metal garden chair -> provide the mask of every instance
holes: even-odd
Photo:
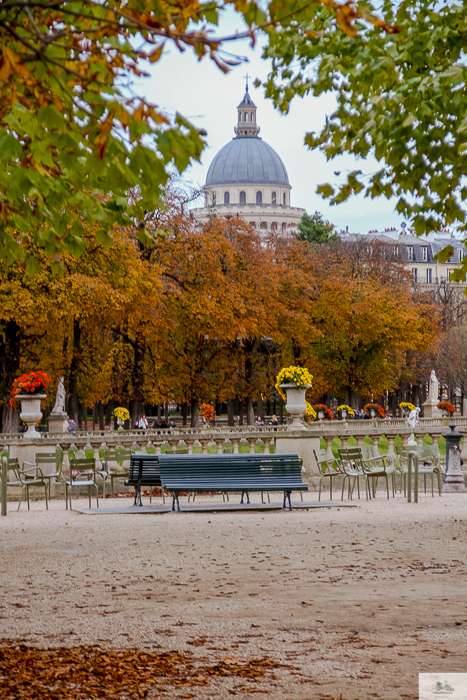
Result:
[[[65,492],[66,508],[68,508],[68,498],[70,502],[70,509],[72,509],[71,493],[73,488],[87,486],[88,492],[89,506],[91,509],[91,492],[92,488],[96,489],[97,508],[99,507],[98,488],[96,481],[96,462],[94,458],[70,458],[69,474],[62,474],[65,488]]]
[[[342,475],[345,481],[346,475],[340,470],[338,460],[334,458],[327,458],[323,455],[316,452],[316,450],[313,450],[314,457],[320,474],[319,485],[319,502],[321,498],[322,483],[324,479],[329,479],[330,491],[330,500],[332,500],[332,488],[333,478]],[[342,497],[343,499],[343,492]]]
[[[419,445],[410,447],[407,446],[395,448],[398,459],[398,463],[397,470],[401,478],[401,486],[400,490],[402,491],[402,484],[404,489],[404,497],[406,494],[406,488],[408,468],[408,452],[416,449],[419,457],[419,464],[418,473],[424,477],[424,491],[426,494],[426,479],[427,475],[431,475],[431,484],[432,496],[434,496],[434,476],[436,473],[439,494],[441,497],[442,491],[442,475],[443,471],[440,464],[437,446],[427,445]]]

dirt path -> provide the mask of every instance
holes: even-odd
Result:
[[[361,501],[357,508],[265,513],[189,513],[157,515],[81,515],[64,510],[64,502],[54,502],[48,514],[40,502],[0,520],[0,637],[45,647],[97,644],[107,647],[159,651],[176,650],[189,652],[197,663],[244,663],[256,658],[270,658],[288,666],[258,679],[214,676],[208,686],[181,688],[167,686],[167,697],[226,698],[257,692],[260,697],[300,700],[342,696],[347,700],[418,698],[418,672],[467,672],[467,495],[422,496],[419,505],[408,504],[399,496],[387,502],[381,493],[374,502]]]

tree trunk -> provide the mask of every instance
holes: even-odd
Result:
[[[246,400],[247,425],[253,425],[255,424],[255,420],[253,402],[253,398],[249,395]]]
[[[99,430],[104,430],[105,428],[104,413],[104,408],[102,402],[98,402],[97,406],[98,412],[99,426]]]
[[[132,344],[134,351],[134,358],[132,370],[132,398],[130,402],[130,419],[131,427],[138,423],[144,412],[143,403],[144,393],[143,389],[144,381],[144,362],[146,351],[146,342],[137,338]]]
[[[234,426],[234,400],[232,399],[228,399],[227,402],[227,408],[228,426]]]
[[[114,407],[114,403],[115,402],[111,401],[106,405],[105,410],[105,423],[109,425],[111,428],[112,420],[112,416]]]
[[[183,427],[187,427],[188,421],[189,404],[187,402],[183,402],[182,405],[182,415]]]
[[[19,430],[19,412],[15,411],[9,404],[10,403],[5,403],[2,407],[1,417],[2,433],[17,433]]]
[[[238,402],[238,410],[239,422],[239,426],[243,426],[244,422],[244,401],[245,400],[241,399]]]
[[[2,398],[4,403],[2,407],[1,416],[1,432],[6,433],[18,432],[19,426],[19,413],[12,409],[9,403],[13,382],[19,373],[20,363],[20,327],[14,320],[10,320],[3,325],[3,331],[0,335],[0,384],[2,388]]]
[[[69,390],[68,401],[68,414],[78,425],[79,421],[79,409],[77,387],[81,350],[81,328],[77,319],[75,317],[73,325],[73,334],[72,357],[70,367],[68,386]]]
[[[257,413],[263,420],[264,418],[264,409],[262,397],[257,400]]]
[[[199,417],[198,413],[199,407],[199,403],[198,399],[192,399],[191,402],[191,428],[198,427],[199,423]]]

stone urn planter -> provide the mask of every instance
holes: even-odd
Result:
[[[347,417],[347,411],[343,410],[341,412],[341,416],[343,421],[346,421]]]
[[[301,419],[305,413],[306,407],[305,399],[307,390],[311,385],[304,385],[298,386],[292,383],[280,384],[281,389],[286,392],[287,402],[285,407],[287,411],[292,417],[292,424],[288,425],[288,430],[305,430],[307,429]]]
[[[319,421],[323,421],[324,417],[324,412],[320,411],[318,413],[318,419]]]
[[[20,418],[27,426],[27,430],[22,436],[26,438],[41,438],[41,433],[36,428],[36,423],[41,420],[42,416],[41,406],[41,402],[47,398],[47,394],[17,394],[15,398],[19,400],[21,404]]]
[[[124,425],[125,421],[123,419],[117,418],[118,431],[123,431],[124,427]]]
[[[371,409],[370,412],[371,419],[375,419],[376,417],[376,411],[373,409]]]

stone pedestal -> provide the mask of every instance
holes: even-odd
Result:
[[[441,418],[442,414],[441,410],[437,406],[438,401],[429,400],[422,404],[422,406],[424,413],[424,418]]]
[[[297,454],[303,461],[303,466],[306,472],[302,472],[302,480],[311,486],[312,479],[319,476],[318,470],[313,453],[313,449],[318,452],[320,445],[320,440],[316,437],[306,437],[289,435],[291,436],[276,438],[275,451],[278,454]]]
[[[49,433],[62,433],[67,431],[68,421],[68,414],[65,412],[52,412],[49,417],[48,422],[49,427],[48,430]]]

